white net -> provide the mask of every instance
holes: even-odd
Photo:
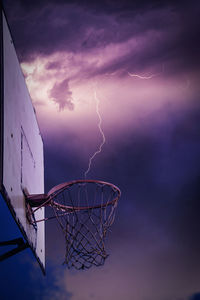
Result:
[[[64,262],[69,268],[73,267],[77,269],[82,269],[89,268],[93,265],[98,266],[103,265],[105,260],[108,256],[105,250],[105,239],[107,231],[114,221],[115,215],[115,210],[120,194],[119,189],[113,185],[97,181],[77,181],[55,192],[52,196],[51,206],[62,230],[64,234],[66,243],[66,253]]]

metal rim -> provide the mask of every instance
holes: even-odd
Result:
[[[50,205],[56,207],[54,208],[68,211],[76,211],[92,209],[109,206],[109,205],[113,205],[117,202],[121,195],[121,192],[119,188],[111,183],[106,182],[98,180],[94,180],[80,179],[81,180],[76,180],[68,182],[63,183],[58,185],[54,187],[49,191],[47,195],[50,199]],[[80,183],[94,183],[111,187],[117,194],[117,196],[113,199],[107,203],[103,204],[96,205],[92,206],[82,206],[77,207],[71,206],[66,206],[62,204],[60,204],[53,200],[55,196],[59,195],[62,191],[72,186],[73,185],[79,184]]]

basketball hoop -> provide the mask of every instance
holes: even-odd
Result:
[[[108,255],[105,250],[105,245],[104,245],[106,234],[113,222],[115,217],[115,210],[121,193],[118,187],[110,183],[97,180],[77,180],[65,183],[64,183],[57,186],[50,190],[48,194],[43,195],[26,195],[27,207],[27,218],[32,225],[36,226],[37,222],[45,221],[54,218],[56,218],[64,235],[66,244],[66,252],[64,262],[69,268],[73,267],[77,269],[82,269],[89,268],[93,265],[99,266],[104,264],[104,262]],[[44,206],[52,208],[53,216],[40,220],[35,220],[34,215],[35,211]]]

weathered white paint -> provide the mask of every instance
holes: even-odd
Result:
[[[22,189],[25,188],[31,194],[44,193],[44,173],[43,150],[43,144],[37,122],[35,113],[25,81],[24,77],[21,70],[5,17],[3,15],[3,33],[4,55],[4,137],[3,160],[3,183],[13,208],[16,214],[16,220],[20,223],[26,234],[32,248],[36,253],[43,266],[45,265],[45,249],[44,245],[45,241],[44,222],[39,222],[37,231],[28,223],[25,212],[25,201]],[[44,219],[44,210],[43,208],[35,213],[35,219]]]

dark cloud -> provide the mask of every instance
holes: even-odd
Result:
[[[34,1],[34,2],[30,0],[19,0],[18,2],[22,8],[27,10],[30,9],[37,9],[44,6],[49,3],[52,4],[60,4],[58,5],[67,4],[75,4],[94,11],[99,12],[108,12],[110,13],[118,11],[126,11],[142,9],[154,7],[160,7],[168,5],[172,2],[174,6],[178,5],[178,1],[162,0],[154,0],[150,1],[146,0],[135,0],[134,2],[130,0],[124,0],[123,2],[119,0],[104,0],[100,1],[86,0],[50,0]],[[5,5],[11,5],[12,1],[10,0],[4,0]],[[181,5],[184,5],[184,1],[182,1]]]
[[[103,68],[108,71],[115,71],[116,69],[130,67],[136,69],[155,64],[171,61],[175,68],[184,68],[186,69],[197,68],[200,58],[199,52],[200,45],[199,41],[200,27],[198,15],[200,9],[198,1],[187,2],[159,1],[91,1],[59,1],[55,3],[54,1],[42,2],[16,1],[14,5],[10,1],[5,1],[5,5],[18,53],[21,61],[30,60],[36,55],[46,54],[50,54],[56,51],[86,52],[98,48],[102,49],[106,46],[112,44],[119,44],[127,41],[133,37],[137,39],[143,35],[144,43],[142,50],[140,47],[128,52],[122,58],[109,62],[111,63]],[[104,70],[96,70],[100,73]]]
[[[61,66],[61,62],[59,61],[53,61],[55,62],[50,62],[46,64],[45,68],[47,69],[45,70],[50,70],[59,69]]]
[[[173,5],[174,8],[183,7],[187,4],[187,1],[183,1],[173,0],[150,0],[152,1],[144,0],[134,0],[136,1],[128,0],[123,1],[119,0],[104,0],[100,1],[86,0],[40,0],[36,1],[26,0],[19,0],[14,2],[18,3],[24,10],[37,9],[41,8],[49,4],[53,4],[53,5],[57,4],[61,5],[66,4],[74,4],[82,7],[85,9],[90,10],[97,13],[112,13],[128,11],[128,12],[133,11],[138,11],[142,10],[143,11],[149,9],[167,7]],[[13,4],[12,0],[4,0],[5,6],[10,6]],[[193,1],[193,3],[197,3],[199,1]]]
[[[73,110],[74,108],[72,93],[69,88],[69,83],[68,79],[64,79],[62,82],[56,83],[54,85],[49,91],[49,97],[59,106],[59,110],[62,110],[66,108],[70,110]]]

